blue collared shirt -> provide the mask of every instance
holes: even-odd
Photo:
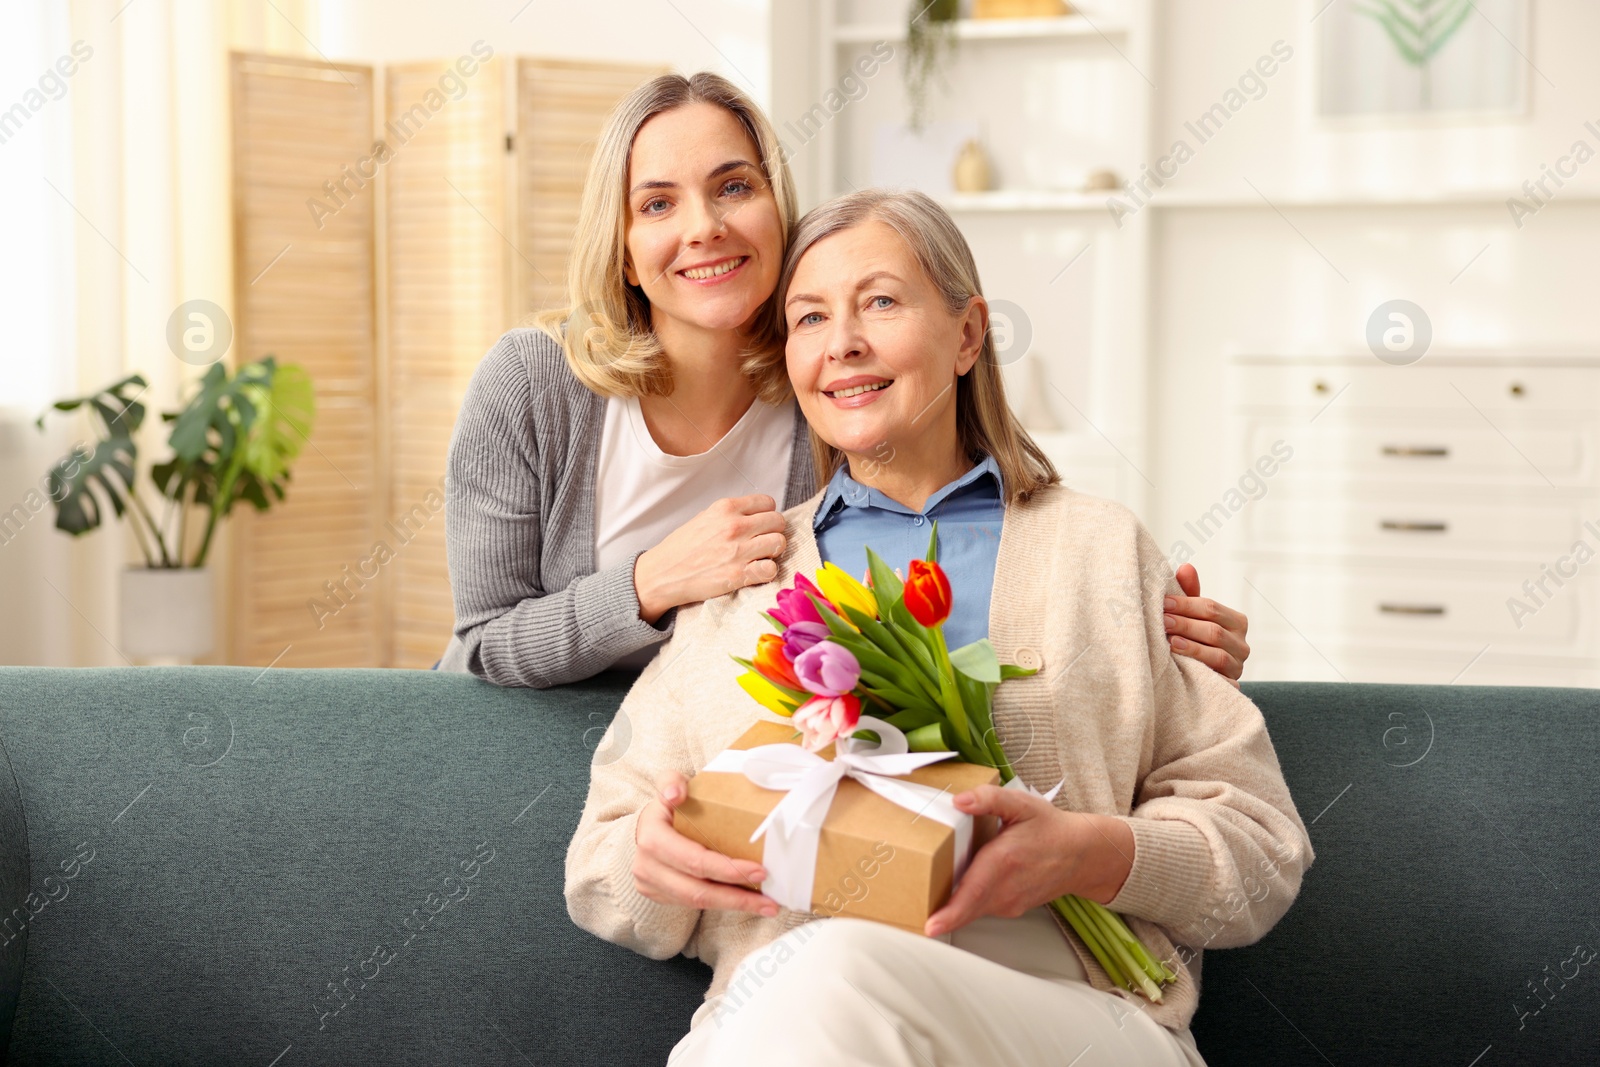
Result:
[[[989,615],[1004,511],[1003,486],[999,468],[991,456],[986,459],[930,496],[919,513],[852,479],[846,465],[833,475],[815,512],[814,529],[820,557],[860,579],[868,569],[865,549],[869,546],[892,568],[907,574],[909,561],[926,557],[932,520],[938,520],[938,559],[952,586],[952,614],[943,627],[951,650],[988,636]]]

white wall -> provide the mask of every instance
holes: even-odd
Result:
[[[375,63],[456,56],[481,38],[500,55],[664,63],[686,73],[709,68],[730,78],[766,106],[770,101],[771,55],[768,0],[451,0],[321,0],[318,47],[331,58]]]
[[[1225,450],[1223,365],[1229,349],[1365,351],[1364,325],[1377,304],[1399,297],[1419,303],[1432,319],[1436,346],[1600,350],[1600,319],[1592,314],[1600,203],[1600,162],[1579,174],[1546,209],[1517,228],[1503,200],[1581,137],[1600,145],[1581,125],[1600,116],[1600,70],[1588,55],[1589,42],[1600,38],[1600,6],[1584,0],[1537,0],[1529,57],[1559,89],[1531,71],[1532,116],[1482,127],[1458,124],[1355,129],[1318,124],[1311,115],[1312,51],[1308,20],[1322,2],[1167,0],[1163,7],[1159,107],[1154,136],[1162,151],[1279,38],[1295,49],[1295,58],[1269,82],[1267,94],[1241,110],[1158,194],[1153,255],[1151,401],[1155,494],[1147,520],[1164,547],[1183,536],[1183,523],[1207,509],[1243,471]],[[1203,547],[1195,561],[1203,576],[1224,577],[1221,560],[1238,535],[1238,522]],[[1501,190],[1474,203],[1360,205],[1362,198],[1415,199],[1483,189]],[[1205,591],[1239,603],[1242,590],[1212,583]],[[1246,177],[1282,211],[1281,216],[1245,183]]]

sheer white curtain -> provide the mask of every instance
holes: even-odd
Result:
[[[41,435],[30,423],[50,401],[94,390],[135,371],[148,380],[144,467],[167,454],[158,412],[174,409],[197,370],[173,357],[166,344],[166,321],[180,302],[202,298],[232,308],[229,49],[306,55],[318,33],[319,0],[0,0],[0,664],[119,665],[128,662],[117,649],[118,570],[138,555],[120,522],[75,540],[54,529],[54,508],[40,487],[43,473],[89,431],[88,424],[62,418]],[[230,552],[225,530],[212,559],[225,573]],[[228,618],[226,601],[216,604],[218,619]]]
[[[0,204],[5,215],[0,250],[0,605],[0,663],[72,663],[73,605],[51,589],[52,583],[69,597],[72,548],[53,527],[54,513],[40,476],[73,442],[68,428],[55,426],[47,435],[36,432],[30,422],[52,400],[74,393],[76,385],[76,219],[71,209],[51,188],[71,194],[74,188],[73,93],[86,68],[73,56],[69,7],[52,0],[13,0],[0,6]]]
[[[0,6],[0,203],[5,205],[5,239],[0,244],[0,323],[5,323],[0,349],[0,407],[32,414],[72,377],[73,323],[73,232],[70,212],[59,200],[52,206],[43,199],[52,195],[46,181],[68,190],[72,188],[70,79],[62,77],[55,65],[59,57],[68,56],[66,67],[79,66],[70,55],[71,39],[67,6],[47,0],[15,0]]]

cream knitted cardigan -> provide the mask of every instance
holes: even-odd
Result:
[[[1198,1006],[1202,948],[1249,945],[1264,936],[1288,909],[1315,854],[1279,767],[1263,718],[1256,706],[1211,669],[1170,652],[1162,622],[1164,594],[1180,592],[1156,543],[1131,512],[1118,504],[1054,486],[1005,511],[996,569],[989,636],[1002,661],[1039,669],[1035,675],[1005,681],[995,693],[995,724],[1018,776],[1041,791],[1066,780],[1053,802],[1059,809],[1112,815],[1128,822],[1136,841],[1130,874],[1111,904],[1149,950],[1179,973],[1158,1005],[1115,987],[1069,926],[1057,919],[1095,987],[1123,998],[1174,1031],[1186,1028]],[[583,929],[656,959],[690,954],[715,968],[707,999],[720,995],[739,959],[813,916],[782,909],[775,918],[664,905],[640,895],[632,877],[637,813],[656,796],[654,781],[669,768],[691,775],[759,719],[771,717],[734,682],[739,670],[728,655],[749,656],[779,589],[821,567],[810,521],[822,493],[786,511],[788,543],[776,580],[680,611],[674,633],[632,687],[597,751],[585,808],[567,854],[565,892],[570,916]]]

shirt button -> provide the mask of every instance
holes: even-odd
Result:
[[[1041,670],[1043,663],[1041,655],[1035,649],[1024,647],[1016,650],[1016,666],[1026,670]]]
[[[913,518],[913,525],[919,526],[923,525],[925,521],[923,516],[918,515]]]

